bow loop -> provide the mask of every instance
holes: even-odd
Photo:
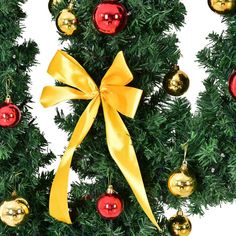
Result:
[[[126,85],[133,80],[133,76],[127,65],[122,51],[120,51],[115,58],[111,66],[104,76],[101,83],[101,87],[103,87],[105,85]]]
[[[71,86],[80,90],[85,93],[92,93],[90,92],[98,91],[98,89],[95,83],[91,78],[84,68],[72,57],[66,53],[64,51],[58,50],[55,55],[50,64],[48,68],[48,73],[58,81]]]

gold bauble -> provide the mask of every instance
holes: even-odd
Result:
[[[61,11],[56,20],[56,25],[59,31],[65,34],[66,35],[71,35],[77,30],[77,26],[78,22],[76,16],[72,13],[70,9],[65,9]]]
[[[193,173],[191,173],[188,169],[187,164],[182,164],[182,166],[178,169],[173,172],[170,176],[168,180],[168,188],[169,190],[174,196],[183,198],[188,197],[196,190],[196,186],[197,184],[196,179]]]
[[[165,76],[163,83],[163,86],[167,93],[173,96],[180,96],[182,95],[188,90],[189,86],[189,80],[188,76],[182,71],[178,69],[180,68],[177,66],[175,66],[173,70]]]
[[[9,226],[14,227],[22,223],[28,215],[29,213],[29,205],[27,201],[25,199],[21,198],[16,198],[16,199],[8,201],[5,201],[1,204],[0,209],[0,217],[2,221],[3,222]]]
[[[170,232],[172,236],[187,236],[191,233],[192,227],[190,220],[185,216],[184,216],[182,211],[178,211],[176,215],[175,215],[169,219],[168,227]]]
[[[224,14],[231,13],[235,11],[236,11],[236,0],[208,0],[208,4],[212,11],[213,11],[220,14]]]

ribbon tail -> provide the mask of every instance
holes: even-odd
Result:
[[[68,201],[67,197],[69,174],[70,168],[73,155],[74,151],[81,143],[89,131],[97,115],[98,110],[100,105],[100,98],[98,94],[89,104],[81,116],[72,135],[71,139],[67,148],[62,158],[56,174],[52,184],[50,195],[49,206],[49,212],[51,216],[60,221],[70,224],[72,223],[69,214]]]
[[[117,111],[115,110],[108,104],[102,99],[102,102],[104,113],[106,128],[107,142],[110,154],[118,166],[125,177],[131,188],[139,203],[150,220],[157,228],[161,231],[161,230],[154,216],[149,203],[146,193],[140,170],[136,155],[134,150],[130,136],[128,131]]]

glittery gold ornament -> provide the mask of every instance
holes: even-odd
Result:
[[[184,215],[182,211],[178,211],[177,214],[170,218],[168,225],[169,230],[172,236],[188,236],[191,232],[192,228],[190,220]]]
[[[236,11],[236,1],[234,0],[208,0],[208,4],[212,11],[213,11],[220,14],[224,14],[231,13]]]
[[[190,172],[186,163],[183,163],[181,167],[173,172],[170,176],[168,180],[168,188],[169,190],[174,196],[183,198],[188,197],[196,190],[196,186],[197,184],[195,176]]]
[[[0,217],[2,221],[3,222],[9,226],[14,227],[22,223],[28,215],[29,213],[29,205],[27,201],[23,198],[16,198],[14,199],[9,201],[5,201],[1,204],[0,209]]]
[[[56,25],[58,30],[66,35],[72,35],[77,29],[78,21],[76,17],[72,12],[70,8],[69,8],[61,11],[56,20]]]
[[[182,95],[188,90],[189,86],[189,79],[188,77],[183,71],[179,70],[179,67],[175,65],[172,71],[166,75],[163,82],[163,86],[167,93],[173,96],[180,96]]]
[[[52,12],[52,7],[60,3],[61,2],[63,1],[61,0],[50,0],[48,4],[49,11]]]

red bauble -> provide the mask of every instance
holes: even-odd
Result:
[[[104,218],[110,220],[116,219],[123,211],[124,205],[122,200],[118,194],[114,191],[112,186],[110,185],[106,193],[100,196],[97,202],[97,209],[100,215]]]
[[[236,99],[236,70],[234,70],[229,79],[229,90],[232,96]]]
[[[127,23],[127,19],[128,17],[126,8],[120,3],[116,1],[118,0],[103,0],[103,2],[97,5],[94,11],[93,16],[93,20],[94,24],[98,31],[105,34],[114,35],[121,31],[126,25]]]
[[[0,126],[6,128],[10,127],[15,127],[19,122],[21,118],[21,113],[18,107],[12,103],[11,99],[9,98],[7,98],[4,102],[0,104]]]

